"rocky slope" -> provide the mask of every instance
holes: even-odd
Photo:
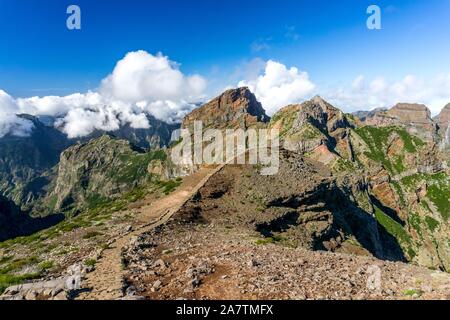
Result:
[[[225,92],[212,100],[206,104],[199,107],[192,112],[183,119],[182,124],[182,128],[193,128],[194,121],[202,121],[204,129],[210,128],[223,129],[241,128],[245,129],[255,125],[259,122],[262,123],[267,122],[269,119],[261,105],[249,89],[245,88],[232,89]]]
[[[285,299],[302,300],[327,299],[331,300],[390,299],[449,299],[450,276],[444,272],[433,271],[398,262],[389,262],[367,257],[319,251],[311,251],[300,247],[294,248],[279,242],[249,236],[233,226],[217,223],[216,216],[209,215],[210,220],[179,224],[170,223],[154,232],[144,233],[125,248],[123,256],[127,275],[125,280],[124,299],[149,299],[153,300],[178,299],[238,299]]]
[[[62,152],[57,169],[57,176],[54,182],[54,187],[45,200],[54,211],[67,211],[71,210],[75,212],[81,208],[93,206],[99,203],[106,202],[113,198],[117,198],[134,188],[144,185],[150,181],[152,177],[148,170],[150,163],[155,160],[166,160],[166,155],[164,151],[145,151],[135,147],[128,141],[115,139],[107,134],[86,143],[75,145]]]
[[[348,134],[349,129],[353,127],[344,113],[325,101],[321,97],[316,97],[311,100],[299,105],[294,105],[288,106],[282,109],[273,117],[269,126],[271,128],[277,128],[280,132],[283,147],[288,150],[301,153],[314,153],[315,157],[319,158],[325,163],[330,163],[336,159],[336,152],[340,151],[347,157],[351,157],[351,151],[348,146],[346,138]]]

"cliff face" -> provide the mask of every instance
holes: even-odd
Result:
[[[344,113],[319,97],[316,97],[311,100],[301,104],[288,106],[279,111],[271,120],[270,127],[279,129],[283,143],[283,147],[287,150],[304,153],[312,153],[316,159],[323,163],[327,164],[335,160],[339,152],[346,157],[351,157],[351,150],[349,149],[347,140],[348,132],[352,125]]]
[[[405,128],[409,133],[417,136],[426,141],[432,141],[437,142],[437,126],[431,117],[431,112],[425,105],[419,104],[415,104],[399,103],[387,111],[376,112],[373,116],[365,118],[364,124],[378,127],[395,126],[400,126]]]

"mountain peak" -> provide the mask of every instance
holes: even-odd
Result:
[[[194,121],[203,121],[204,128],[210,126],[216,128],[234,127],[245,128],[249,127],[261,122],[264,123],[269,121],[269,118],[266,114],[262,106],[257,100],[254,94],[246,87],[239,87],[241,88],[231,89],[226,91],[209,102],[194,110],[184,118],[182,126],[186,128],[192,126]]]
[[[400,118],[398,119],[408,120],[412,122],[430,122],[432,121],[431,117],[431,113],[428,107],[423,104],[411,103],[398,103],[388,111],[388,114]]]

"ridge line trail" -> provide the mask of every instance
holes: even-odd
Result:
[[[103,251],[99,260],[98,260],[94,271],[87,274],[82,284],[83,289],[92,288],[90,292],[81,292],[76,299],[87,300],[94,300],[119,299],[123,297],[123,285],[122,283],[124,271],[122,268],[122,257],[121,259],[122,248],[128,244],[133,237],[149,231],[159,226],[164,224],[188,201],[208,182],[210,178],[223,169],[225,165],[221,165],[214,168],[202,168],[193,174],[185,178],[180,186],[172,193],[157,200],[150,204],[143,207],[141,212],[136,217],[142,224],[130,233],[118,236],[114,241],[109,248]]]

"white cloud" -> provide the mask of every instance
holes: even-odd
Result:
[[[30,133],[34,126],[32,122],[28,120],[21,118],[16,115],[17,107],[13,98],[6,93],[2,90],[0,90],[0,138],[4,137],[5,135],[9,133],[16,136],[28,136]]]
[[[401,79],[396,81],[390,81],[382,77],[378,77],[373,79],[368,80],[361,75],[354,79],[351,84],[332,89],[325,93],[325,97],[331,102],[347,111],[367,110],[377,108],[389,108],[400,102],[411,103],[423,103],[429,107],[433,115],[438,114],[443,107],[450,102],[450,75],[442,74],[429,79],[425,79],[414,75],[408,75]]]
[[[313,93],[315,86],[310,80],[307,72],[301,72],[295,67],[288,68],[284,65],[276,61],[268,60],[265,65],[264,74],[260,75],[255,79],[251,80],[244,80],[239,82],[239,86],[248,86],[250,90],[254,93],[265,109],[268,115],[272,115],[281,108],[289,104],[300,102]]]
[[[186,76],[180,72],[176,63],[170,61],[167,57],[160,54],[154,56],[144,51],[129,52],[124,58],[117,63],[113,71],[107,78],[103,80],[100,92],[106,96],[110,96],[117,100],[134,103],[145,100],[148,101],[159,101],[163,100],[178,101],[182,99],[191,100],[197,100],[202,94],[206,87],[206,82],[200,75]]]
[[[27,98],[19,98],[15,100],[20,110],[20,112],[35,115],[42,115],[61,116],[67,114],[72,108],[83,108],[83,107],[99,105],[105,101],[100,94],[93,92],[88,92],[84,94],[77,93],[62,97],[60,96],[52,96],[38,97],[38,96]]]
[[[171,123],[179,121],[196,106],[193,104],[205,98],[204,91],[206,87],[206,80],[199,75],[186,76],[179,69],[179,65],[171,61],[161,54],[152,55],[144,51],[137,51],[129,53],[117,63],[112,73],[103,80],[98,92],[77,93],[63,97],[59,96],[51,96],[14,99],[2,91],[0,103],[0,137],[10,132],[16,135],[23,135],[30,131],[27,121],[17,117],[17,113],[25,113],[33,115],[48,115],[58,117],[57,125],[71,138],[86,136],[96,130],[112,131],[127,123],[134,128],[150,128],[146,115],[150,114],[158,119]]]
[[[186,75],[181,72],[178,64],[161,54],[151,55],[143,50],[129,53],[117,63],[111,74],[104,79],[97,92],[77,93],[66,96],[53,96],[22,98],[14,99],[5,92],[0,90],[0,138],[9,133],[19,136],[25,136],[30,133],[33,127],[33,123],[16,115],[22,113],[37,115],[50,115],[58,118],[57,126],[72,138],[88,135],[95,130],[115,130],[127,123],[134,128],[149,128],[147,114],[152,115],[158,119],[171,123],[179,121],[196,106],[196,102],[205,101],[206,80],[201,75]],[[412,75],[408,75],[398,81],[392,81],[382,77],[368,79],[361,74],[351,82],[331,89],[317,88],[307,73],[272,60],[264,61],[258,58],[239,65],[224,82],[247,86],[252,90],[270,116],[281,108],[289,104],[302,102],[314,94],[319,93],[332,103],[346,111],[366,110],[381,107],[389,108],[399,102],[414,102],[423,103],[430,107],[433,114],[437,114],[443,106],[450,102],[450,74],[443,74],[427,79]]]

